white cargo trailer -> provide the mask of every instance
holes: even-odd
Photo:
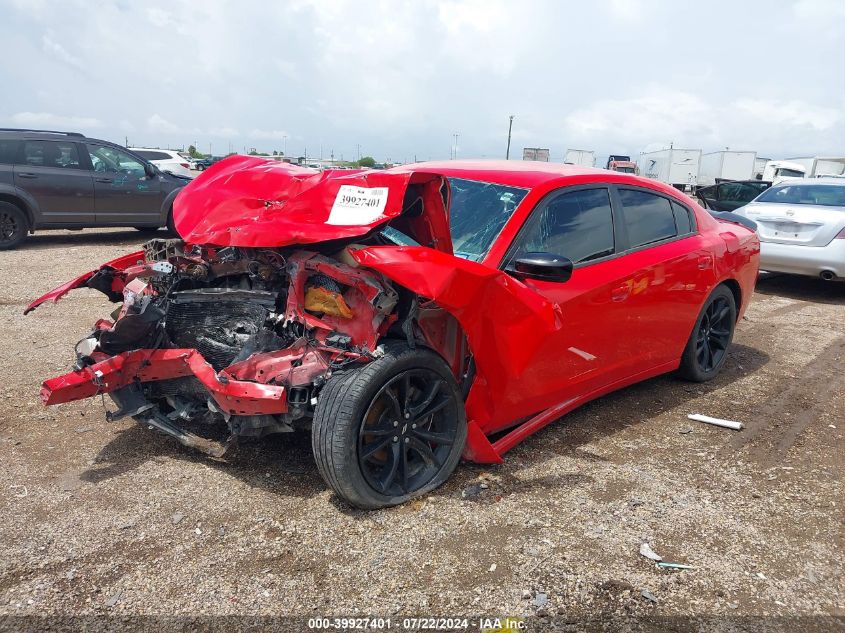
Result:
[[[550,158],[550,150],[547,148],[523,148],[523,160],[549,162]]]
[[[698,175],[701,158],[701,150],[695,149],[681,149],[672,148],[663,150],[641,154],[638,163],[640,175],[655,179],[681,189],[691,189],[696,187],[698,183]]]
[[[721,180],[747,180],[753,178],[755,165],[756,152],[742,151],[730,151],[726,150],[703,154],[701,157],[697,183],[699,187],[712,185]]]
[[[840,176],[845,175],[845,158],[841,157],[820,157],[809,157],[789,158],[785,160],[800,164],[806,169],[806,178],[813,178],[825,176]]]
[[[766,166],[772,159],[760,157],[756,157],[755,160],[753,173],[752,178],[762,179],[764,171]]]
[[[595,164],[595,151],[572,149],[568,149],[565,154],[563,163],[589,167],[593,167]]]

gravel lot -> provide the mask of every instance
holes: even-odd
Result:
[[[663,376],[598,400],[551,426],[513,450],[498,468],[462,464],[447,484],[425,498],[399,508],[374,512],[355,511],[333,498],[317,474],[307,434],[243,444],[224,461],[212,461],[130,421],[108,424],[100,399],[45,409],[37,398],[41,379],[69,370],[74,343],[113,308],[99,292],[84,289],[23,318],[24,304],[50,288],[138,245],[143,239],[133,230],[40,233],[18,251],[0,253],[0,315],[3,325],[0,401],[0,615],[384,615],[532,615],[532,628],[558,628],[581,617],[664,616],[748,616],[747,626],[795,616],[845,615],[843,456],[845,422],[845,285],[780,276],[762,279],[719,380],[700,386]],[[739,433],[686,420],[694,412],[740,420],[748,427]],[[644,541],[667,560],[694,566],[686,571],[661,570],[638,552]],[[802,630],[842,626],[843,620],[810,619]]]

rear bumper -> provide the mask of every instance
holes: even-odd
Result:
[[[202,382],[221,410],[233,415],[253,415],[283,413],[289,410],[284,387],[237,380],[226,375],[224,370],[218,374],[196,349],[175,349],[153,350],[146,349],[121,353],[79,371],[73,372],[44,381],[41,391],[41,399],[45,405],[59,404],[114,391],[135,382],[149,382],[193,375]]]
[[[845,277],[845,239],[835,239],[825,247],[815,247],[765,242],[761,242],[760,269],[766,271],[813,276],[818,276],[824,271],[831,271],[838,277]]]

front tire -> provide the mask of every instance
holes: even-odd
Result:
[[[732,341],[737,317],[737,309],[733,293],[724,285],[718,285],[708,298],[699,315],[682,356],[679,372],[680,376],[694,382],[703,382],[711,380],[718,375],[727,357],[727,351]]]
[[[0,250],[8,250],[13,249],[20,245],[26,238],[29,227],[29,223],[25,214],[20,208],[13,204],[8,202],[0,202]]]
[[[373,361],[349,370],[335,373],[326,384],[318,398],[312,428],[312,447],[318,469],[325,482],[342,498],[358,508],[373,509],[397,505],[437,488],[450,476],[460,459],[467,433],[466,417],[460,390],[451,371],[442,358],[426,348],[412,350],[402,343],[385,343],[385,354]]]

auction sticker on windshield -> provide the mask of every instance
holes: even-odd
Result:
[[[348,185],[341,185],[331,210],[327,223],[333,225],[357,226],[370,224],[381,217],[386,206],[388,191],[386,187],[367,188]]]

